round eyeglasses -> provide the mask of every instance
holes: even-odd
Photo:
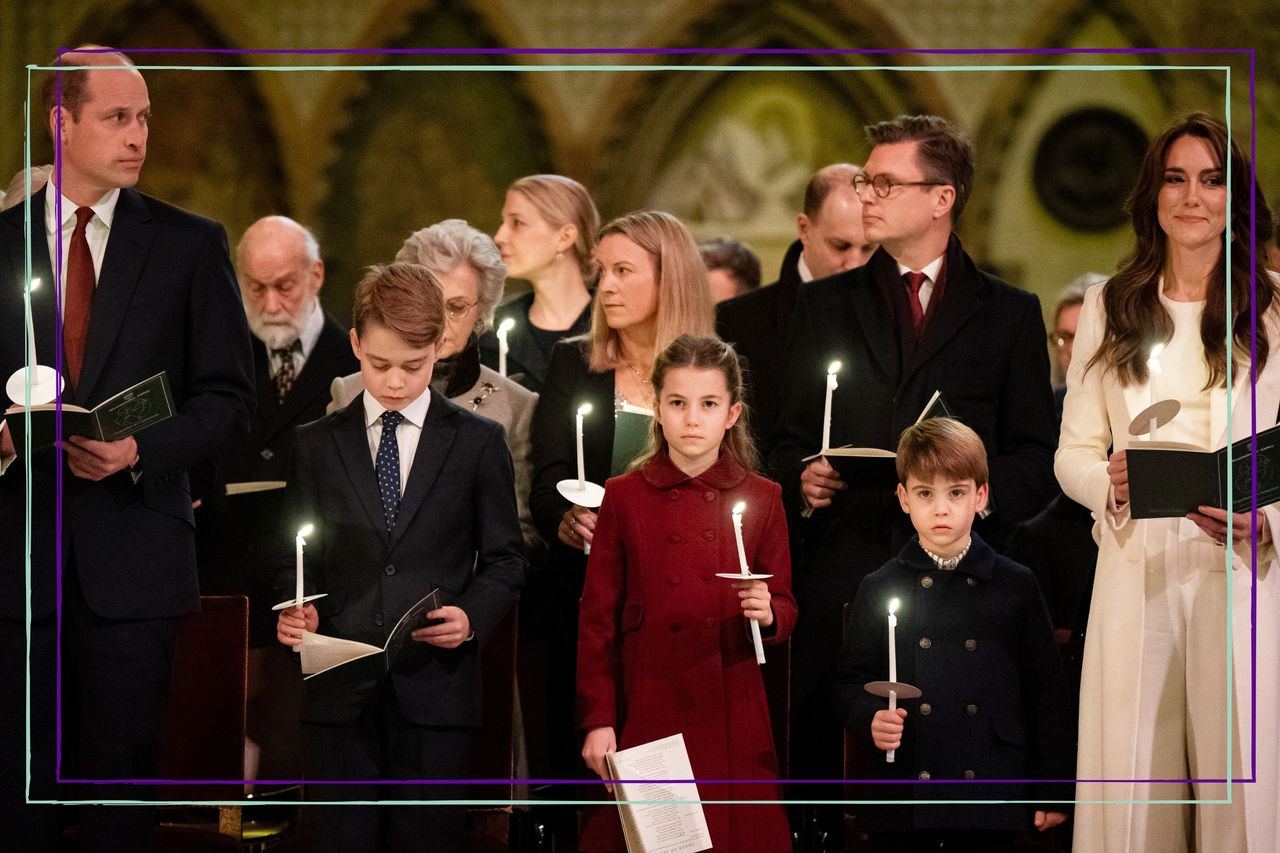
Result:
[[[871,176],[864,173],[856,175],[850,182],[856,193],[860,195],[869,186],[879,198],[887,198],[895,187],[912,186],[946,186],[946,182],[930,181],[897,181],[886,175],[882,174]]]

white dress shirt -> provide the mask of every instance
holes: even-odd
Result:
[[[920,270],[913,270],[899,262],[897,265],[900,276],[904,276],[909,272],[922,272],[926,277],[926,281],[920,286],[919,295],[922,311],[927,312],[929,301],[938,275],[942,266],[945,254],[940,256]]]
[[[396,428],[396,435],[400,467],[400,494],[403,495],[430,402],[430,388],[400,411],[404,418]],[[366,390],[363,394],[367,438],[372,462],[376,467],[377,456],[382,430],[381,415],[387,410]]]
[[[60,306],[65,306],[66,279],[71,239],[75,229],[77,204],[56,192],[56,187],[50,182],[45,201],[45,228],[51,268],[56,276],[58,272],[56,203],[60,196],[62,204],[62,223],[61,232],[62,268],[59,282]],[[95,287],[99,278],[120,189],[116,188],[106,193],[99,201],[91,206],[95,214],[87,224],[85,234],[94,265]]]

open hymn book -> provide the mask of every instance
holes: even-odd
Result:
[[[51,402],[29,407],[18,404],[10,406],[3,414],[12,432],[15,448],[21,449],[25,443],[26,415],[29,410],[31,422],[31,443],[33,452],[54,446],[57,433],[57,412],[61,409],[63,437],[79,435],[99,441],[110,442],[125,438],[174,415],[175,407],[165,372],[161,372],[118,393],[90,409],[66,403]]]
[[[695,782],[669,782],[664,780],[692,780],[694,776],[682,734],[676,735],[605,755],[610,777],[618,781],[613,782],[628,853],[693,853],[709,849],[713,846]]]
[[[335,689],[352,683],[375,681],[387,674],[414,631],[439,621],[428,619],[426,614],[443,606],[440,591],[437,587],[412,606],[404,613],[390,633],[384,647],[304,631],[301,649],[301,668],[309,690],[318,689],[322,692],[331,687]]]

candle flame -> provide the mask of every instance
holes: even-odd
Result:
[[[592,405],[589,403],[581,404],[577,410],[577,415],[584,415],[589,414],[592,410]]]
[[[515,324],[515,319],[508,317],[502,321],[497,330],[499,335],[504,335],[514,328]]]
[[[733,506],[732,510],[732,514],[737,515],[742,515],[746,507],[745,502],[738,502]]]
[[[1163,343],[1158,343],[1152,347],[1148,361],[1148,365],[1157,364],[1158,366],[1158,359],[1166,345]]]
[[[842,365],[840,361],[837,360],[832,362],[829,366],[827,371],[828,375],[833,375],[837,373],[841,370]]]
[[[895,598],[889,602],[888,607],[888,611],[890,615],[895,614],[900,605],[899,599]]]
[[[301,539],[305,539],[305,537],[310,536],[314,531],[314,526],[311,524],[307,524],[298,530],[297,534],[297,538]]]
[[[38,290],[42,283],[41,278],[37,277],[31,278],[29,290],[33,291]]]

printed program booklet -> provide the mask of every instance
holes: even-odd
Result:
[[[112,396],[92,409],[62,403],[62,433],[64,437],[78,435],[105,442],[115,441],[127,437],[170,417],[176,412],[165,372],[161,372]],[[57,403],[50,402],[30,407],[32,452],[55,446]],[[5,412],[5,418],[12,433],[15,447],[21,450],[25,442],[27,406],[12,405]]]

